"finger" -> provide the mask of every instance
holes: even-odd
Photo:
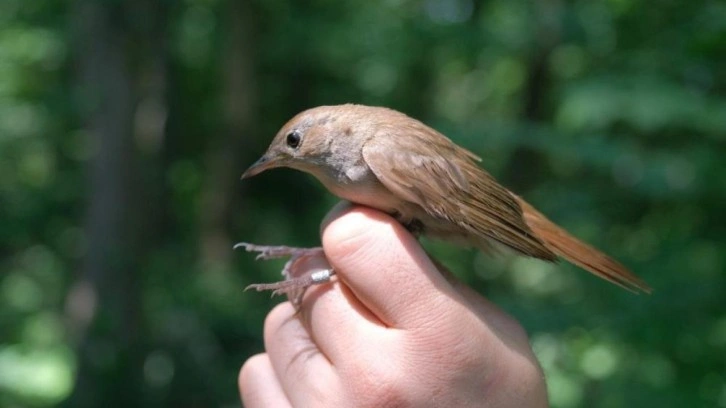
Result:
[[[325,227],[322,238],[325,254],[342,281],[347,284],[363,305],[374,313],[376,317],[389,326],[403,328],[427,325],[436,320],[436,314],[452,311],[452,305],[439,306],[460,296],[441,275],[412,235],[390,216],[365,207],[353,207],[345,210]]]
[[[350,360],[351,353],[355,350],[377,349],[374,342],[378,340],[384,331],[389,330],[371,311],[366,308],[343,282],[338,280],[332,284],[315,287],[310,289],[301,311],[306,325],[309,329],[311,337],[333,366],[339,366],[342,362]]]
[[[329,361],[321,352],[310,336],[293,307],[288,301],[279,305],[272,310],[265,321],[264,337],[265,347],[270,359],[274,371],[288,399],[293,406],[309,406],[328,401],[331,387],[336,387],[338,383],[337,379]]]
[[[269,358],[268,354],[259,354],[252,357],[245,362],[240,371],[238,378],[238,384],[242,401],[244,407],[248,408],[267,407],[292,407],[284,392],[280,383],[276,376]]]
[[[308,288],[298,313],[312,340],[322,352],[333,364],[349,357],[351,349],[356,349],[358,339],[369,342],[372,333],[368,330],[376,329],[380,330],[383,325],[353,294],[339,279],[334,278],[329,284],[315,285]],[[315,270],[331,267],[322,251],[320,253],[303,259],[296,265],[303,270]]]

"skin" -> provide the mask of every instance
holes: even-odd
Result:
[[[529,345],[526,333],[514,319],[466,286],[444,277],[411,234],[390,216],[372,209],[343,203],[334,209],[322,225],[322,241],[326,256],[312,262],[331,263],[339,277],[333,283],[310,287],[298,315],[290,302],[281,303],[268,314],[264,327],[265,352],[252,357],[244,363],[239,376],[240,393],[245,407],[486,407],[547,407],[547,398],[544,377]]]

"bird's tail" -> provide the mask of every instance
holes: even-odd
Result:
[[[515,196],[523,211],[525,221],[534,234],[541,239],[552,252],[572,263],[600,277],[635,293],[643,292],[650,293],[651,289],[646,282],[639,278],[618,262],[596,249],[572,236],[566,231],[549,220],[529,204],[519,197]]]

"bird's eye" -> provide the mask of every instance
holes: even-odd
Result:
[[[301,140],[301,136],[299,132],[295,131],[289,133],[286,137],[286,142],[289,147],[293,148],[297,148],[299,145]]]

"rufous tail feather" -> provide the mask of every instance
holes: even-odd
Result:
[[[618,262],[598,250],[574,237],[548,219],[529,204],[519,197],[515,196],[523,211],[525,221],[535,235],[540,238],[549,249],[559,256],[576,265],[604,279],[635,293],[641,292],[650,293],[651,289],[646,282],[639,278]]]

